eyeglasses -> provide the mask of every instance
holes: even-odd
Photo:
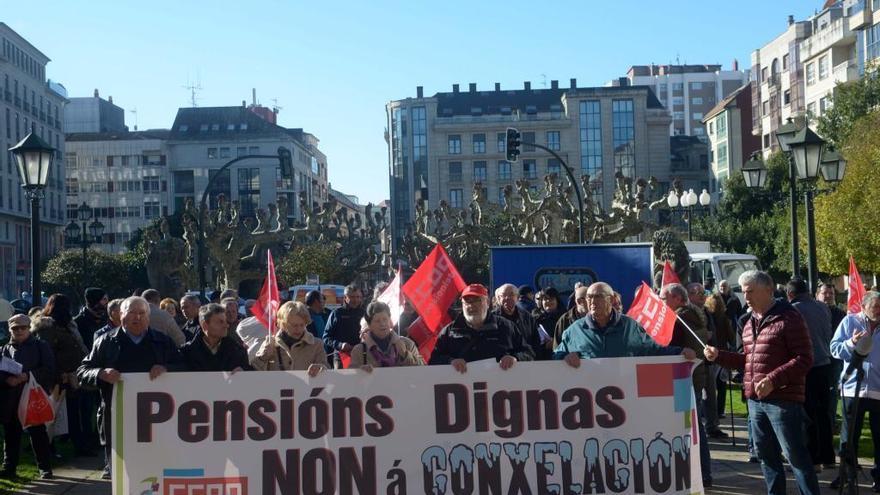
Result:
[[[609,294],[586,294],[585,299],[589,299],[591,300],[596,299],[609,298],[612,296]],[[585,298],[579,298],[582,300]]]

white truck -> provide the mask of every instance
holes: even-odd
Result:
[[[722,280],[727,280],[732,291],[744,303],[742,292],[738,280],[739,276],[746,271],[760,269],[757,257],[749,254],[721,253],[703,252],[705,253],[691,253],[690,272],[689,278],[691,282],[698,282],[705,283],[711,279],[716,286]]]

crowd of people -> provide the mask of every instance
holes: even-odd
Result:
[[[844,423],[839,451],[832,446],[841,372],[861,339],[873,339],[880,319],[880,292],[867,292],[862,313],[847,315],[837,307],[834,286],[822,285],[813,298],[802,279],[790,281],[782,298],[769,275],[758,271],[745,272],[738,281],[747,304],[743,305],[725,280],[716,286],[669,284],[660,289],[659,296],[678,317],[670,344],[663,347],[650,338],[638,322],[624,314],[621,295],[605,282],[576,286],[568,300],[561,299],[558,289],[500,284],[491,296],[488,287],[478,284],[467,285],[450,314],[452,321],[442,329],[428,360],[407,334],[419,315],[408,302],[399,316],[377,298],[384,287],[377,287],[368,305],[361,286],[347,285],[342,306],[330,312],[318,290],[307,294],[304,302],[285,301],[277,311],[277,332],[273,335],[248,313],[253,300],[241,305],[237,292],[228,289],[205,304],[197,295],[186,295],[177,302],[151,289],[127,298],[110,300],[101,288],[85,290],[85,305],[76,315],[70,299],[58,293],[49,297],[45,305],[9,319],[10,342],[2,348],[2,355],[23,365],[20,375],[4,374],[0,417],[5,433],[3,476],[15,476],[23,430],[14,412],[29,372],[45,390],[63,390],[68,414],[68,435],[77,455],[92,455],[100,443],[107,463],[103,475],[110,479],[111,390],[123,373],[144,372],[152,379],[171,371],[203,371],[300,370],[314,376],[327,369],[347,367],[369,372],[378,367],[448,365],[465,374],[468,362],[494,358],[504,370],[523,360],[560,360],[576,369],[584,359],[680,354],[688,360],[703,359],[692,375],[698,414],[703,485],[713,484],[708,438],[727,439],[719,424],[724,415],[728,386],[739,381],[748,405],[751,461],[761,463],[769,493],[785,493],[784,454],[802,493],[819,493],[816,471],[834,466],[838,455],[847,463],[847,443],[857,442],[865,412],[870,411],[871,432],[880,435],[880,374],[872,368],[875,352],[866,359],[867,377],[861,384],[855,439],[846,437],[847,414],[857,394],[854,376],[843,384]],[[52,443],[44,425],[27,428],[42,477],[51,479]],[[880,468],[874,467],[875,491],[880,491]]]

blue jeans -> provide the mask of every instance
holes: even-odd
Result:
[[[750,415],[749,426],[756,454],[760,460],[768,493],[772,495],[786,495],[785,474],[781,456],[782,452],[788,458],[801,494],[808,495],[819,495],[820,491],[816,474],[806,445],[805,426],[806,416],[802,404],[784,400],[760,401],[749,399],[748,406]]]

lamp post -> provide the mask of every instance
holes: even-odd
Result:
[[[674,209],[680,206],[684,215],[686,210],[688,229],[688,240],[693,242],[692,227],[694,207],[698,204],[703,208],[707,208],[711,203],[711,195],[704,188],[699,196],[691,189],[682,192],[680,196],[676,193],[675,189],[671,189],[667,197],[667,203],[670,208]]]
[[[73,219],[67,226],[64,231],[65,239],[65,244],[72,246],[80,245],[82,249],[82,278],[79,282],[84,290],[86,286],[87,249],[93,243],[100,243],[105,226],[99,221],[95,219],[87,225],[88,220],[92,219],[93,211],[84,201],[77,209],[77,218],[81,223],[81,228]]]
[[[800,267],[798,241],[798,228],[796,178],[795,163],[789,144],[798,132],[798,128],[792,118],[788,118],[786,124],[778,128],[775,134],[776,139],[781,151],[787,156],[789,163],[789,177],[791,220],[792,254],[792,273],[793,277],[800,277]]]
[[[785,141],[790,161],[790,181],[793,198],[797,193],[797,179],[803,184],[806,218],[808,253],[808,280],[811,292],[815,293],[818,283],[818,275],[816,255],[814,208],[813,202],[815,195],[832,191],[835,184],[842,180],[846,167],[846,163],[839,153],[807,126]],[[752,157],[742,168],[746,185],[751,188],[762,188],[766,182],[767,174],[766,168],[755,152]],[[792,221],[793,264],[797,269],[797,217],[793,214]],[[831,189],[822,190],[817,187],[817,178],[820,171],[825,181],[832,185]],[[794,278],[799,275],[799,271],[793,271]]]
[[[31,204],[31,235],[32,307],[42,305],[40,281],[40,247],[39,216],[39,202],[43,195],[43,190],[47,184],[49,170],[56,150],[31,131],[21,142],[9,149],[16,160],[23,188]]]

